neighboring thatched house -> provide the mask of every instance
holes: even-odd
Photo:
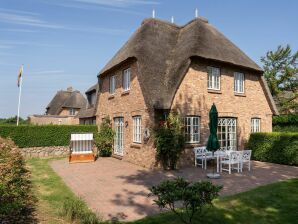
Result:
[[[216,104],[219,114],[218,135],[221,147],[225,149],[242,150],[251,132],[272,132],[272,115],[278,113],[273,100],[263,76],[263,72],[259,66],[215,28],[204,19],[197,18],[182,26],[177,25],[156,19],[145,19],[142,24],[125,44],[98,74],[100,84],[97,111],[97,120],[99,125],[105,116],[109,116],[116,134],[113,156],[144,166],[151,167],[156,166],[153,130],[166,115],[171,110],[179,113],[184,119],[187,144],[183,162],[192,164],[192,147],[206,145],[209,133],[208,114],[212,104]]]
[[[83,108],[79,111],[78,115],[80,123],[81,124],[96,124],[96,110],[98,91],[98,84],[96,84],[91,87],[85,92],[87,99],[88,102],[85,108]]]
[[[87,101],[84,97],[80,92],[69,87],[66,91],[62,90],[58,91],[46,108],[45,115],[36,115],[30,116],[30,122],[34,124],[79,124],[79,118],[77,117],[78,113],[82,108],[86,108]]]

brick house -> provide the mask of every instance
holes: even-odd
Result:
[[[34,115],[30,116],[30,123],[35,124],[41,125],[50,124],[56,124],[61,125],[59,124],[68,125],[79,124],[78,112],[83,108],[86,108],[86,100],[82,94],[79,91],[75,90],[71,87],[66,90],[61,90],[57,92],[50,102],[46,108],[46,111],[44,115]]]
[[[92,86],[85,92],[87,98],[87,102],[86,107],[81,109],[78,114],[79,122],[81,124],[89,125],[92,124],[96,124],[96,111],[98,91],[98,84],[96,84]]]
[[[216,104],[219,114],[219,120],[218,135],[221,147],[228,149],[242,150],[251,132],[272,132],[272,115],[278,113],[275,105],[264,78],[261,68],[203,18],[197,18],[182,26],[178,26],[174,24],[156,19],[145,19],[142,24],[125,44],[98,74],[100,84],[97,111],[97,124],[107,115],[112,121],[112,125],[116,132],[114,150],[113,155],[141,166],[152,167],[156,166],[153,130],[161,119],[171,110],[179,112],[185,121],[185,133],[187,141],[183,162],[191,164],[192,150],[194,146],[206,145],[209,133],[208,126],[209,119],[208,114],[212,104]]]

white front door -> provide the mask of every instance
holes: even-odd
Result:
[[[123,156],[123,145],[124,140],[123,138],[124,132],[123,134],[124,128],[124,121],[123,117],[116,117],[118,118],[114,118],[115,135],[114,140],[114,153],[117,155]]]
[[[236,128],[237,126],[237,122],[236,118],[219,118],[218,121],[218,138],[220,145],[221,149],[228,150],[237,150],[237,132]]]

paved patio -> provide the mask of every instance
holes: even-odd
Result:
[[[206,179],[206,172],[199,168],[191,167],[182,169],[178,171],[171,171],[165,172],[149,170],[135,165],[112,158],[99,158],[95,163],[83,163],[69,164],[67,160],[51,161],[52,168],[62,177],[65,182],[76,194],[84,199],[92,210],[102,215],[104,219],[123,220],[127,221],[139,219],[159,212],[157,206],[153,205],[152,199],[147,197],[149,192],[148,187],[154,185],[167,178],[171,178],[181,176],[193,181]],[[224,185],[221,195],[227,195],[245,191],[263,185],[287,179],[298,177],[298,167],[294,167],[274,164],[254,161],[251,173],[246,170],[242,173],[234,173],[230,175],[226,173],[223,174],[221,179],[213,180],[215,184]]]

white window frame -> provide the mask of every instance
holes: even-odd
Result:
[[[76,109],[74,108],[70,108],[69,111],[69,115],[74,116],[76,113]]]
[[[131,70],[129,67],[127,70],[126,68],[123,72],[123,83],[122,81],[123,86],[123,90],[126,91],[130,90],[131,74]]]
[[[234,92],[237,93],[241,93],[243,94],[245,90],[245,78],[244,73],[236,72],[234,72]]]
[[[227,117],[221,117],[219,118],[218,119],[218,133],[217,131],[218,139],[220,144],[220,148],[223,150],[237,150],[237,118]]]
[[[192,144],[201,142],[200,141],[200,122],[201,120],[199,116],[186,116],[184,119],[185,129],[185,133],[186,143]],[[194,131],[197,130],[197,132]]]
[[[133,142],[136,143],[142,143],[142,120],[141,116],[133,116]]]
[[[110,77],[109,80],[109,93],[111,94],[115,94],[116,84],[116,75],[114,75]]]
[[[208,69],[208,75],[207,80],[208,84],[207,82],[208,89],[215,90],[220,90],[220,78],[221,80],[220,68],[214,67],[209,66]]]
[[[251,121],[251,133],[256,133],[261,132],[261,119],[259,118],[252,118]]]

